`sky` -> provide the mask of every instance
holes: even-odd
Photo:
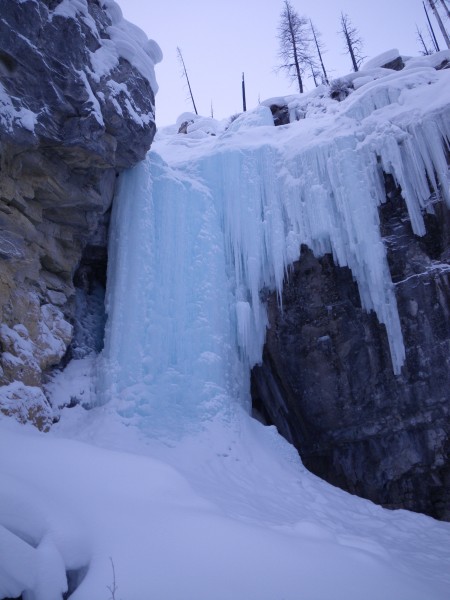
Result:
[[[174,123],[180,114],[192,110],[189,94],[176,53],[177,46],[181,48],[188,72],[195,101],[200,114],[210,117],[212,104],[214,116],[219,119],[226,118],[242,110],[241,84],[242,72],[245,72],[247,108],[251,108],[267,98],[296,93],[296,89],[283,72],[276,73],[278,47],[277,30],[283,2],[262,0],[179,0],[117,0],[125,18],[137,25],[161,46],[164,57],[162,62],[155,67],[159,90],[156,99],[156,120],[158,127]],[[315,26],[321,32],[326,51],[323,62],[333,78],[351,72],[350,58],[343,53],[343,43],[338,33],[341,10],[348,15],[364,40],[364,54],[369,58],[396,47],[404,55],[418,55],[420,48],[416,32],[416,23],[427,37],[426,20],[421,0],[291,0],[299,14],[311,18]],[[445,45],[435,20],[431,17],[441,50]],[[306,90],[314,88],[311,79],[306,81]]]

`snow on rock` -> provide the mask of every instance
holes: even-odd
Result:
[[[405,69],[410,69],[418,67],[425,66],[431,67],[437,69],[443,68],[447,68],[450,63],[450,50],[444,50],[431,54],[432,55],[417,57],[411,57],[405,60]]]
[[[21,106],[17,99],[11,98],[4,87],[0,82],[0,123],[1,127],[11,131],[15,125],[16,125],[34,134],[34,130],[37,120],[37,115],[36,113]]]
[[[45,304],[37,308],[36,315],[36,322],[32,325],[36,331],[31,336],[28,328],[22,324],[16,324],[11,328],[5,323],[0,324],[0,341],[2,345],[1,359],[3,366],[2,377],[22,382],[29,386],[35,386],[40,385],[42,372],[50,366],[59,362],[64,355],[72,338],[72,326],[64,319],[64,315],[59,308],[51,304]]]
[[[53,411],[41,388],[25,385],[18,380],[13,383],[0,387],[0,412],[4,415],[12,417],[22,424],[28,423],[32,423],[39,429],[43,431],[48,431],[52,424],[53,416]]]
[[[124,19],[119,5],[113,0],[101,0],[100,4],[111,20],[111,25],[105,30],[113,43],[100,37],[97,24],[89,11],[89,0],[62,0],[49,15],[50,20],[57,16],[67,19],[76,19],[81,17],[101,47],[93,53],[92,62],[94,66],[93,76],[98,79],[106,75],[118,64],[119,58],[123,58],[132,64],[149,82],[154,93],[158,90],[154,72],[154,65],[162,60],[162,51],[154,40],[149,40],[145,34],[140,28]]]
[[[271,111],[267,106],[261,105],[256,109],[240,115],[230,124],[228,129],[230,133],[239,131],[240,130],[254,127],[267,126],[273,126],[273,120]]]
[[[365,71],[379,67],[384,67],[389,64],[400,58],[400,54],[398,49],[393,49],[384,52],[371,59],[367,61],[360,67],[360,71]]]
[[[44,386],[45,393],[51,399],[53,408],[59,408],[76,404],[88,407],[94,404],[95,396],[95,392],[93,383],[96,366],[96,355],[92,353],[83,358],[71,360],[63,370],[55,370],[52,375]]]
[[[73,326],[64,319],[64,315],[59,308],[51,304],[45,304],[40,307],[41,317],[39,321],[39,330],[37,339],[37,343],[39,350],[39,357],[43,369],[50,365],[58,363],[64,355],[72,337]]]
[[[123,19],[119,6],[111,0],[100,3],[89,0],[66,0],[52,4],[1,0],[0,40],[4,41],[4,51],[8,61],[0,90],[0,124],[6,139],[12,138],[16,143],[37,145],[41,136],[68,145],[93,148],[103,161],[122,166],[130,166],[143,157],[154,134],[154,95],[158,90],[153,66],[162,59],[161,50],[153,40],[149,40],[142,30]],[[130,135],[134,140],[134,150],[126,149]],[[110,90],[111,82],[120,87],[120,93]],[[111,143],[111,135],[118,139],[115,145]]]

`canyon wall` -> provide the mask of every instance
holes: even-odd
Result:
[[[54,416],[41,389],[46,372],[63,359],[72,340],[76,308],[74,278],[89,292],[90,272],[99,280],[106,258],[106,235],[108,218],[117,172],[135,164],[145,156],[155,133],[153,64],[161,58],[159,48],[139,30],[122,19],[119,7],[111,1],[83,0],[76,2],[0,0],[0,175],[0,379],[1,389],[0,410],[23,421],[30,420],[45,430]]]
[[[269,299],[270,326],[265,347],[263,364],[254,368],[252,375],[253,404],[299,451],[304,463],[310,470],[337,486],[391,508],[405,508],[426,513],[439,518],[450,520],[450,213],[443,203],[435,200],[434,213],[426,215],[428,234],[421,238],[413,234],[404,201],[391,180],[387,180],[387,200],[380,208],[381,225],[398,306],[406,351],[406,362],[399,376],[393,374],[385,327],[379,324],[375,314],[362,311],[357,287],[349,269],[336,267],[330,254],[316,259],[306,246],[285,282],[281,309],[274,294]]]

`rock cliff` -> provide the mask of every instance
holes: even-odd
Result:
[[[0,357],[1,411],[14,414],[21,420],[31,420],[44,429],[49,426],[53,414],[41,390],[46,371],[63,360],[73,336],[73,327],[76,309],[74,278],[83,283],[85,290],[89,291],[88,273],[102,280],[96,269],[105,259],[107,221],[117,172],[134,164],[145,156],[155,133],[154,112],[154,94],[157,90],[153,65],[161,59],[161,51],[142,31],[123,20],[118,5],[110,0],[0,0],[0,190]]]
[[[252,371],[253,403],[300,452],[304,464],[312,471],[335,485],[391,508],[406,508],[450,520],[450,215],[443,203],[435,203],[435,215],[426,214],[428,234],[420,238],[413,234],[404,201],[392,181],[388,179],[386,201],[380,208],[382,231],[388,251],[388,259],[396,295],[406,349],[406,362],[399,377],[393,374],[385,329],[378,321],[374,313],[367,314],[361,308],[357,287],[349,270],[335,266],[330,255],[316,259],[306,246],[285,283],[281,311],[275,295],[269,298],[270,326],[265,347],[263,364]]]

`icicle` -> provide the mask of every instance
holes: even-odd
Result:
[[[264,106],[240,116],[222,136],[180,134],[159,147],[162,158],[152,151],[144,164],[122,176],[113,216],[107,301],[109,317],[104,355],[105,367],[100,387],[104,398],[115,397],[122,414],[143,419],[153,431],[159,427],[181,432],[185,426],[226,413],[234,403],[248,401],[250,367],[261,360],[268,319],[261,291],[275,290],[281,300],[284,278],[291,264],[299,258],[301,244],[308,246],[318,257],[330,252],[337,265],[349,267],[358,286],[363,308],[374,311],[386,327],[394,373],[400,373],[405,353],[397,304],[380,229],[378,208],[385,200],[383,172],[390,174],[401,188],[415,234],[425,234],[423,211],[430,211],[430,187],[450,204],[450,194],[446,154],[450,137],[450,105],[438,98],[447,90],[445,76],[426,67],[388,76],[360,87],[339,110],[333,105],[329,116],[313,101],[314,116],[282,128],[270,126],[270,110]]]

